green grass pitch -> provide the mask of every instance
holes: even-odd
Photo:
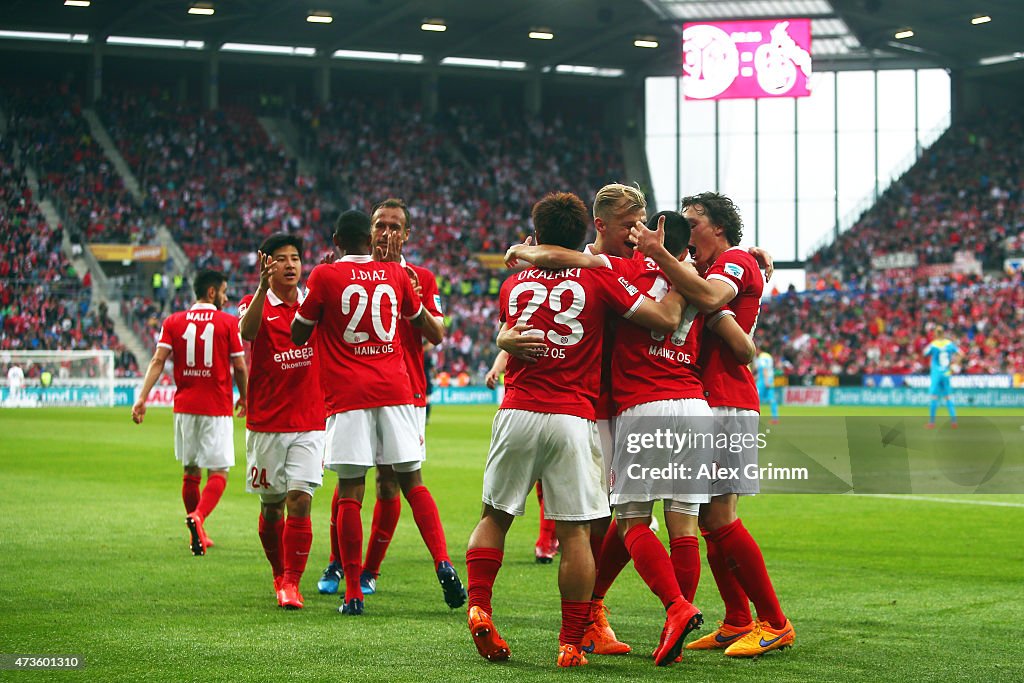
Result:
[[[292,613],[277,608],[268,567],[256,534],[258,500],[244,492],[243,424],[236,422],[237,463],[223,500],[206,525],[217,545],[203,558],[190,556],[180,497],[181,471],[172,456],[171,411],[151,409],[144,426],[133,425],[125,409],[0,410],[0,471],[5,491],[0,500],[0,654],[83,655],[85,671],[0,675],[11,680],[518,681],[564,676],[573,680],[800,681],[1007,681],[1024,679],[1024,641],[1020,634],[1024,588],[1024,496],[969,497],[969,503],[827,495],[770,495],[742,501],[740,514],[760,545],[784,608],[796,627],[796,647],[755,660],[733,661],[716,652],[688,653],[681,664],[656,670],[650,658],[664,618],[660,604],[628,566],[608,596],[612,626],[635,650],[626,657],[593,657],[585,670],[559,673],[554,666],[559,618],[555,565],[535,565],[532,548],[537,529],[535,499],[511,531],[494,601],[496,622],[513,650],[510,662],[492,665],[478,657],[466,629],[464,610],[448,610],[406,504],[375,595],[368,597],[364,618],[341,617],[336,596],[320,596],[314,587],[328,555],[327,525],[332,473],[313,502],[314,545],[302,588],[307,608]],[[429,457],[423,474],[439,505],[453,559],[465,581],[464,550],[479,513],[479,494],[493,408],[435,408],[428,430]],[[712,629],[723,609],[706,565],[696,600]],[[373,495],[364,504],[364,526],[368,531]]]

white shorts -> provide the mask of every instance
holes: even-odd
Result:
[[[757,434],[759,415],[758,411],[721,406],[712,408],[717,431],[729,434]],[[715,460],[720,467],[738,468],[742,474],[746,465],[758,463],[758,450],[756,445],[750,448],[731,450],[726,448],[716,449]],[[714,481],[711,487],[711,496],[732,494],[743,495],[754,495],[759,493],[759,480],[742,477],[738,479],[725,479]]]
[[[425,438],[426,417],[427,411],[426,406],[422,407],[416,406],[415,411],[417,416],[421,451],[421,461],[425,461],[426,457]]]
[[[659,467],[668,464],[668,460],[651,460],[647,454],[630,453],[626,443],[632,433],[650,432],[655,429],[667,429],[680,435],[692,431],[709,431],[713,425],[712,410],[703,398],[652,401],[628,408],[617,416],[615,445],[611,471],[615,473],[613,477],[610,498],[611,506],[617,508],[631,502],[650,503],[664,499],[669,510],[685,512],[685,505],[707,503],[710,499],[706,480],[676,481],[646,479],[630,481],[626,475],[634,464],[651,467]],[[688,467],[690,473],[698,472],[700,465],[708,461],[709,453],[691,445],[683,447],[671,455],[671,462]],[[672,502],[682,504],[680,510],[669,506]]]
[[[251,431],[246,429],[247,492],[279,497],[291,490],[304,490],[321,486],[322,482],[324,442],[324,431],[313,431],[284,433]]]
[[[326,421],[324,467],[334,470],[336,465],[355,465],[367,468],[377,465],[392,465],[400,463],[423,462],[424,451],[416,406],[405,404],[342,412],[328,417]]]
[[[618,519],[629,519],[653,517],[654,500],[644,502],[633,502],[623,503],[615,507],[615,514]],[[698,518],[700,504],[680,502],[666,499],[663,504],[665,513],[674,513]]]
[[[614,449],[615,417],[608,419],[599,419],[596,423],[599,437],[599,441],[602,454],[602,467],[606,480],[611,470],[612,460]]]
[[[174,438],[175,458],[186,467],[195,467],[219,470],[231,468],[235,462],[233,436],[233,418],[229,416],[212,416],[181,413],[174,413]]]
[[[506,409],[498,410],[493,423],[491,442],[483,479],[483,502],[495,508],[516,516],[524,514],[526,500],[539,478],[543,486],[546,518],[564,521],[588,521],[609,516],[607,485],[595,423],[580,417]]]

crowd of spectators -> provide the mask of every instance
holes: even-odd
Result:
[[[1024,325],[1024,282],[1021,275],[973,277],[955,285],[950,279],[920,283],[902,288],[875,289],[858,293],[831,290],[803,294],[787,293],[763,301],[755,340],[770,351],[786,374],[802,375],[859,374],[919,374],[928,372],[928,364],[922,353],[936,324],[945,325],[946,335],[957,341],[964,353],[963,372],[974,374],[1004,374],[1024,370],[1024,337],[1019,333]]]
[[[504,275],[476,259],[477,252],[499,253],[529,233],[529,211],[536,199],[554,189],[574,191],[588,201],[603,183],[624,179],[619,139],[604,134],[597,120],[552,114],[537,117],[454,104],[428,118],[418,106],[360,98],[292,112],[306,150],[319,172],[307,178],[248,110],[230,107],[211,113],[154,93],[118,90],[98,106],[101,118],[144,191],[138,206],[91,137],[76,98],[68,92],[20,95],[7,102],[8,124],[25,160],[39,170],[42,192],[61,206],[73,231],[84,240],[149,242],[156,224],[167,225],[196,267],[214,267],[229,274],[236,299],[253,288],[257,274],[255,246],[271,232],[293,232],[305,238],[307,273],[328,249],[331,224],[340,207],[368,208],[384,196],[404,197],[413,216],[406,256],[436,273],[451,334],[433,354],[436,372],[479,380],[492,362],[497,313],[495,293]],[[763,302],[757,337],[790,374],[917,373],[927,368],[920,354],[934,322],[945,321],[949,334],[967,347],[964,371],[974,373],[1011,372],[1024,366],[1024,348],[1016,332],[1024,321],[1024,295],[1020,276],[995,276],[879,278],[870,258],[902,251],[914,254],[921,265],[951,263],[957,254],[973,254],[987,270],[1000,267],[1005,256],[1024,247],[1024,215],[1020,161],[1024,156],[1024,126],[1012,116],[995,116],[953,128],[849,230],[810,259],[809,270],[832,283],[821,291],[770,297]],[[35,207],[22,174],[6,161],[0,168],[5,215],[0,220],[7,256],[0,265],[2,346],[55,344],[65,348],[120,347],[105,315],[88,309],[88,296],[56,294],[58,283],[78,283],[70,266],[59,253],[60,234],[52,234]],[[150,348],[165,314],[191,303],[186,290],[169,303],[141,295],[124,299],[120,311]],[[133,358],[121,372],[138,372]]]
[[[4,105],[8,118],[9,133],[19,141],[24,160],[35,169],[38,175],[41,196],[51,199],[64,216],[69,234],[75,243],[94,242],[149,244],[155,242],[155,224],[146,219],[111,163],[95,140],[82,113],[81,100],[64,88],[45,87],[37,90],[15,90],[6,97]]]
[[[252,285],[258,275],[254,246],[271,233],[283,231],[308,235],[310,244],[321,243],[326,230],[320,229],[331,216],[326,216],[313,178],[299,175],[295,160],[287,156],[281,145],[272,142],[256,118],[247,110],[229,107],[211,112],[193,104],[175,103],[161,93],[121,91],[106,98],[99,107],[103,122],[144,191],[143,210],[168,227],[196,268],[208,267],[223,271],[236,281]]]
[[[1024,246],[1024,126],[1016,112],[995,113],[953,126],[941,137],[903,177],[896,181],[870,209],[835,241],[811,256],[810,268],[817,272],[830,272],[844,282],[864,282],[872,278],[871,258],[901,252],[914,255],[920,265],[952,263],[958,254],[976,257],[984,269],[1000,270],[1005,256],[1020,253]]]
[[[35,200],[23,168],[12,161],[15,155],[15,140],[8,136],[0,140],[0,265],[0,351],[21,351],[113,349],[117,352],[116,372],[121,376],[138,374],[136,359],[121,345],[104,304],[93,309],[90,304],[91,294],[88,277],[82,282],[62,251],[62,234],[48,225]]]
[[[418,104],[385,103],[359,98],[293,113],[305,141],[305,150],[321,166],[323,188],[335,191],[339,204],[368,210],[375,202],[390,195],[405,198],[411,213],[411,235],[404,251],[409,259],[434,271],[446,304],[451,331],[449,339],[437,352],[436,368],[453,376],[468,374],[478,380],[490,365],[496,328],[496,294],[502,273],[491,270],[474,258],[478,252],[499,253],[529,234],[531,206],[546,193],[554,190],[573,191],[588,201],[604,183],[623,180],[623,164],[617,138],[601,134],[602,128],[584,114],[570,120],[559,115],[529,116],[517,111],[486,111],[482,106],[450,105],[433,117],[426,116]]]

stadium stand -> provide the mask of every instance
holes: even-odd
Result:
[[[88,125],[82,116],[80,99],[67,90],[43,87],[37,90],[16,90],[8,100],[7,107],[13,135],[19,137],[26,163],[33,166],[39,175],[40,193],[53,201],[66,218],[70,235],[74,241],[149,244],[155,241],[155,229],[151,222],[145,221],[143,215],[110,162],[92,138]]]
[[[1024,149],[1024,128],[1018,116],[1010,112],[994,113],[950,128],[903,177],[896,181],[853,227],[839,235],[838,239],[812,256],[809,266],[814,271],[836,270],[845,282],[852,280],[864,286],[871,277],[871,258],[896,252],[913,253],[921,265],[952,263],[957,253],[967,253],[975,256],[986,270],[1000,270],[1006,255],[1020,250],[1024,236],[1024,205],[1021,201],[1021,160]]]
[[[1019,274],[1014,276],[974,278],[959,284],[950,279],[934,283],[922,283],[908,287],[866,292],[833,291],[783,294],[763,301],[755,340],[771,349],[786,375],[893,374],[924,373],[928,367],[921,353],[928,342],[927,324],[943,321],[950,337],[970,345],[962,372],[973,374],[1006,374],[1024,366],[1024,344],[1018,331],[1024,323],[1024,282]]]
[[[201,113],[198,107],[169,102],[158,93],[147,94],[128,90],[108,97],[99,109],[103,120],[124,158],[138,178],[145,192],[143,209],[168,227],[196,268],[208,267],[221,270],[246,286],[255,284],[255,254],[252,247],[269,234],[280,231],[307,233],[314,227],[320,228],[325,219],[312,179],[299,176],[294,159],[289,159],[279,145],[271,144],[259,122],[246,110],[237,108]],[[319,229],[315,240],[306,240],[315,245],[323,240]]]
[[[588,199],[606,181],[623,179],[618,143],[591,120],[551,114],[540,120],[513,111],[489,117],[481,107],[454,103],[429,120],[419,108],[353,97],[344,107],[297,108],[290,113],[318,177],[304,177],[248,110],[231,106],[212,113],[172,102],[160,93],[117,89],[98,108],[113,139],[145,190],[143,205],[138,207],[91,138],[74,96],[66,91],[17,92],[8,104],[11,131],[40,174],[42,191],[62,207],[75,235],[86,241],[148,242],[153,238],[153,224],[167,224],[196,267],[215,267],[229,273],[236,298],[255,285],[255,243],[274,231],[298,232],[306,241],[306,263],[315,264],[325,252],[337,206],[367,209],[382,196],[403,196],[411,206],[413,230],[405,254],[436,273],[450,328],[449,340],[433,353],[438,374],[480,382],[494,354],[495,290],[504,274],[487,269],[475,257],[476,252],[499,252],[528,233],[531,203],[551,189],[569,189]],[[772,348],[786,374],[920,373],[927,325],[940,318],[952,321],[950,335],[971,343],[965,373],[1007,373],[1024,365],[1024,348],[1017,335],[1024,306],[1020,277],[919,272],[900,279],[878,277],[870,258],[898,252],[912,253],[922,266],[951,263],[957,253],[971,253],[989,273],[1024,246],[1024,220],[1019,179],[1024,128],[1014,116],[996,114],[952,128],[849,230],[811,257],[808,269],[823,282],[820,291],[782,294],[765,300],[757,335]],[[70,332],[58,341],[34,340],[27,343],[118,345],[99,317],[88,315],[88,303],[72,306],[48,299],[53,295],[13,284],[25,258],[4,263],[5,341],[23,321],[10,313],[12,303],[44,311],[51,328],[58,310],[79,312]],[[23,244],[33,259],[47,253],[45,280],[68,279],[70,266],[59,256],[59,236],[50,235],[37,211],[10,210],[3,233],[8,244]],[[150,348],[166,307],[151,297],[129,296],[119,305],[123,316]],[[23,179],[8,163],[3,167],[5,204],[24,196]],[[187,304],[187,288],[169,307]],[[118,372],[136,372],[134,358]]]
[[[123,347],[114,331],[105,303],[91,308],[89,283],[80,281],[74,269],[62,253],[60,231],[51,229],[37,206],[23,169],[17,167],[10,161],[14,156],[14,139],[6,138],[0,144],[0,242],[3,246],[3,257],[0,261],[0,350],[62,350],[115,349],[116,373],[120,376],[134,376],[138,374],[137,360]],[[29,372],[30,377],[39,368],[33,367]]]

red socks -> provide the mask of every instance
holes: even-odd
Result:
[[[709,532],[702,529],[702,534],[706,541],[708,562],[725,606],[724,623],[735,626],[743,626],[751,623],[752,619],[748,597],[730,568],[724,553],[717,539],[717,533],[723,531],[719,528],[718,532]]]
[[[283,575],[285,570],[282,552],[282,537],[286,522],[281,518],[273,525],[268,525],[261,513],[259,517],[258,533],[267,558],[270,563],[275,578]]]
[[[391,541],[398,522],[401,510],[401,499],[396,496],[395,498],[385,499],[378,498],[374,508],[372,524],[369,538],[367,544],[365,561],[363,567],[363,571],[372,573],[376,577],[379,573],[381,564]]]
[[[183,474],[182,498],[187,515],[191,513],[195,510],[200,498],[200,491],[201,475],[195,475]]]
[[[312,541],[310,517],[288,517],[284,524],[282,537],[283,551],[283,563],[285,583],[298,586],[306,566]]]
[[[630,554],[618,533],[617,520],[613,519],[603,540],[599,555],[595,557],[596,571],[595,586],[593,592],[594,596],[601,598],[605,596],[614,581],[631,559]]]
[[[496,548],[475,548],[467,550],[466,559],[468,578],[468,607],[479,607],[489,614],[493,614],[491,602],[494,582],[502,563],[503,551]]]
[[[634,565],[637,571],[650,588],[661,600],[666,608],[681,597],[681,591],[677,582],[671,561],[661,542],[648,526],[641,524],[629,529],[624,538],[625,545],[634,561]]]
[[[735,521],[710,533],[708,538],[714,540],[722,551],[729,568],[744,591],[754,604],[759,619],[768,621],[774,629],[785,626],[786,619],[782,611],[766,569],[762,554],[756,542],[745,528],[739,518]]]
[[[436,566],[444,561],[450,561],[447,549],[444,531],[440,521],[437,506],[428,489],[422,485],[414,488],[408,492],[407,499],[411,507],[415,522]]]
[[[684,598],[689,602],[693,602],[700,578],[701,566],[698,539],[694,536],[685,536],[671,540],[670,545],[672,563],[677,581]]]
[[[330,539],[331,553],[329,559],[329,563],[341,563],[341,558],[340,551],[338,547],[338,541],[339,535],[337,527],[339,491],[337,485],[333,494],[331,505],[330,526]]]
[[[569,644],[579,647],[585,631],[590,621],[592,601],[573,601],[561,599],[562,622],[558,640],[560,644]]]
[[[354,598],[363,599],[359,578],[361,564],[362,544],[361,504],[353,498],[339,498],[336,526],[340,536],[338,542],[345,577],[346,587],[345,602]]]
[[[210,515],[218,503],[226,487],[226,480],[225,476],[218,474],[209,474],[206,485],[203,489],[194,512],[204,520]]]

